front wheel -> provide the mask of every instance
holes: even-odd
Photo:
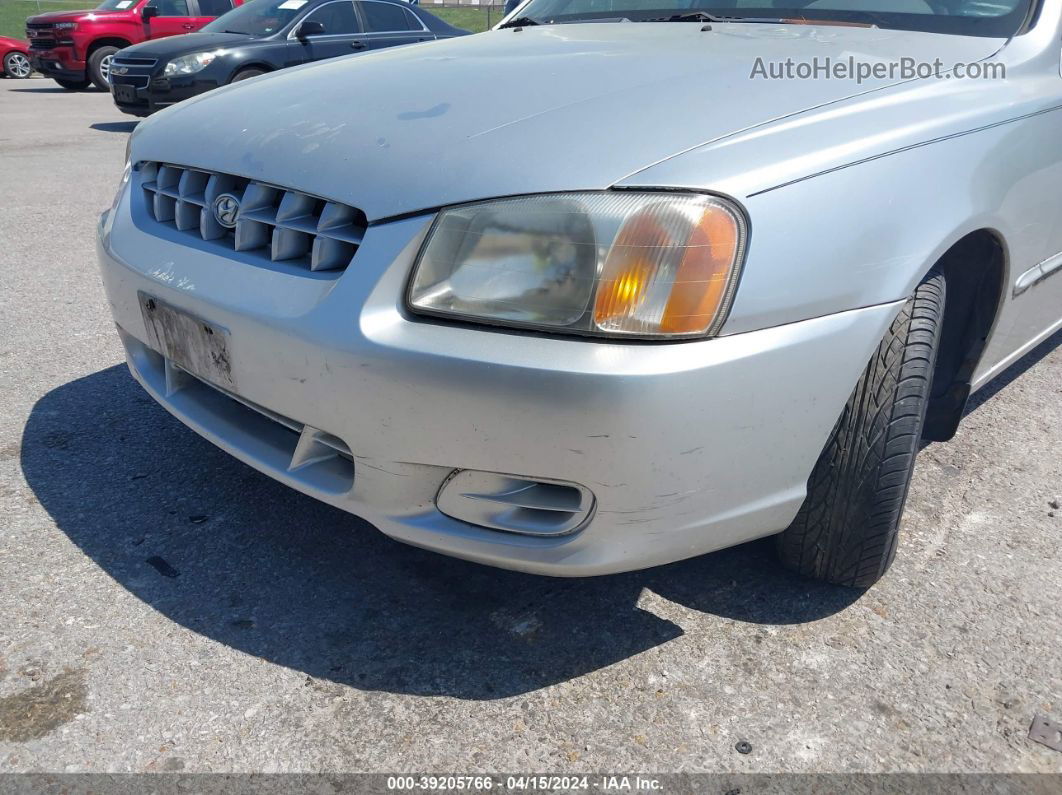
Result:
[[[809,479],[807,497],[792,525],[778,537],[778,551],[783,564],[799,573],[836,584],[864,588],[880,579],[893,561],[897,547],[899,524],[913,471],[929,400],[946,298],[946,286],[943,274],[933,270],[921,283],[891,325],[849,399]]]
[[[25,79],[29,77],[32,71],[32,67],[28,58],[23,52],[9,52],[3,59],[3,72],[7,77],[17,79]]]
[[[92,52],[88,60],[88,75],[92,83],[99,89],[103,91],[110,91],[109,76],[110,64],[114,54],[118,52],[119,48],[111,46],[101,46]]]

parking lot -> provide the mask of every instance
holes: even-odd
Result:
[[[1062,721],[1062,509],[1062,334],[1055,335],[975,398],[957,439],[921,452],[895,567],[867,593],[811,583],[780,570],[769,540],[645,572],[587,580],[552,580],[485,568],[396,544],[357,519],[285,488],[215,449],[154,404],[128,376],[95,267],[94,226],[117,186],[127,134],[136,125],[99,92],[67,93],[45,79],[0,80],[0,495],[0,771],[809,771],[1062,772],[1062,754],[1027,738],[1034,714]]]

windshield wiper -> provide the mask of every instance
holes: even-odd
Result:
[[[521,16],[507,22],[499,26],[499,29],[505,28],[536,26],[541,24],[543,24],[532,18],[527,16]]]
[[[651,22],[698,22],[721,23],[745,23],[811,25],[841,25],[861,27],[877,27],[876,22],[867,22],[840,20],[836,20],[784,17],[754,17],[732,16],[719,16],[703,12],[678,14],[667,17],[650,18],[642,21]],[[876,19],[868,13],[867,18]]]
[[[593,18],[569,20],[558,22],[551,22],[547,24],[585,24],[592,23],[596,24],[607,23],[630,23],[631,19],[627,17],[593,17]]]
[[[251,35],[250,33],[242,31],[227,30],[223,30],[224,33],[240,35]]]
[[[698,11],[691,13],[678,14],[667,17],[652,18],[643,20],[649,22],[702,22],[725,23],[758,23],[781,24],[790,23],[794,24],[804,21],[787,18],[757,17],[729,16],[720,16]]]
[[[645,19],[646,22],[722,22],[735,21],[737,18],[718,16],[703,12],[694,12],[690,13],[678,14],[666,17],[661,17]]]

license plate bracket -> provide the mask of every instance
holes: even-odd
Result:
[[[190,374],[234,392],[237,384],[233,375],[229,348],[230,336],[227,329],[177,308],[145,293],[139,293],[138,297],[150,347]]]
[[[125,103],[134,103],[137,101],[136,90],[134,86],[121,84],[113,84],[114,94],[117,101]]]

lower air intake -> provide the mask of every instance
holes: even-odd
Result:
[[[559,536],[576,532],[590,519],[594,508],[594,496],[585,487],[572,483],[469,470],[457,470],[443,485],[436,500],[438,509],[447,516],[475,525],[505,532],[536,536]]]

